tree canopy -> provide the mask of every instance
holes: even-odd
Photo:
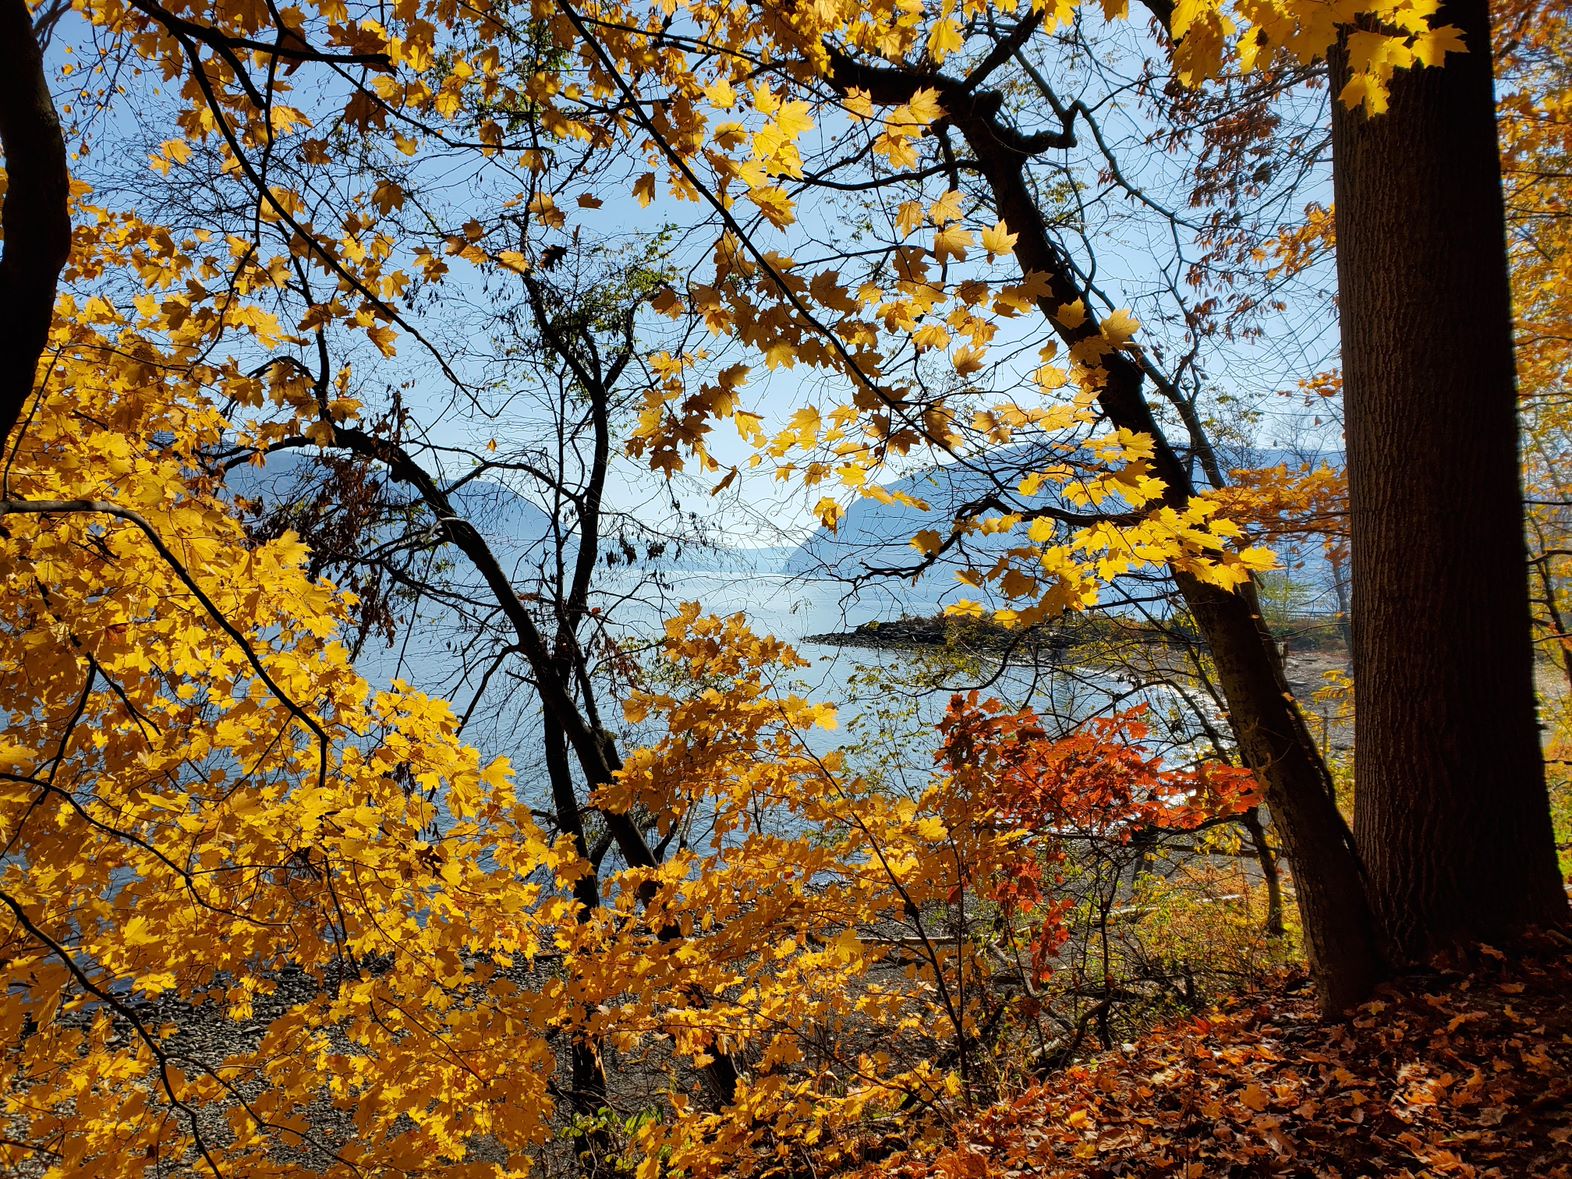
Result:
[[[1530,681],[1535,641],[1567,671],[1565,222],[1567,46],[1563,6],[1387,0],[850,3],[600,2],[0,0],[1,312],[9,326],[0,378],[0,983],[7,1163],[52,1175],[137,1174],[775,1174],[852,1165],[898,1142],[936,1148],[957,1115],[1116,1037],[1122,1004],[1151,1016],[1203,1004],[1184,944],[1252,976],[1305,950],[1323,1013],[1341,1013],[1419,957],[1567,919],[1550,813],[1572,714],[1556,696],[1547,789]],[[1391,715],[1456,718],[1457,692],[1394,696],[1370,636],[1419,602],[1376,588],[1362,421],[1397,402],[1354,361],[1446,268],[1420,237],[1382,231],[1391,274],[1347,274],[1370,205],[1349,137],[1421,124],[1468,60],[1480,151],[1505,167],[1471,250],[1500,283],[1495,382],[1456,377],[1495,414],[1496,588],[1470,593],[1435,575],[1434,617],[1494,617],[1490,647],[1524,674],[1480,738],[1520,737],[1494,803],[1440,778],[1352,772],[1311,735],[1258,585],[1295,543],[1353,564],[1354,683],[1366,767],[1402,759]],[[985,682],[1075,614],[1142,633],[1133,689],[1086,718],[976,690],[954,695],[914,768],[837,737],[843,701],[815,699],[795,640],[674,590],[671,565],[782,488],[803,527],[831,535],[859,503],[899,509],[902,534],[850,574],[851,587],[945,577],[948,615],[1000,637]],[[1263,419],[1336,443],[1347,368],[1348,462],[1260,461]],[[1384,536],[1400,547],[1459,503],[1404,478]],[[1386,147],[1378,160],[1411,183],[1414,207],[1380,212],[1417,225],[1445,169]],[[1438,818],[1378,851],[1369,834],[1432,788]],[[1463,916],[1452,892],[1401,893],[1451,870],[1490,921]],[[904,475],[944,469],[953,494],[914,494]],[[1486,485],[1447,456],[1434,484]],[[1458,539],[1433,543],[1432,566],[1468,562]],[[1483,435],[1435,413],[1463,449]],[[1457,655],[1436,683],[1476,679]],[[1287,933],[1277,852],[1293,878]]]

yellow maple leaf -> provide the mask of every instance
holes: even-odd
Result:
[[[961,261],[965,261],[967,249],[973,244],[974,234],[957,223],[936,231],[932,251],[935,258],[942,263],[951,258]]]
[[[891,120],[925,126],[938,120],[944,114],[937,89],[926,87],[918,90],[908,102],[898,109],[897,113],[902,116],[899,120]]]
[[[991,259],[996,257],[1011,254],[1018,240],[1018,234],[1009,231],[1005,222],[999,221],[994,226],[981,230],[981,243]]]
[[[1112,312],[1102,320],[1101,329],[1103,337],[1115,348],[1122,348],[1128,345],[1140,326],[1139,321],[1134,318],[1127,309],[1120,309]]]
[[[927,40],[927,49],[934,63],[941,63],[951,54],[961,49],[964,44],[964,38],[959,23],[953,15],[947,15],[932,24]]]
[[[642,207],[647,207],[654,201],[656,178],[654,172],[646,172],[640,176],[633,186],[633,192]]]
[[[935,225],[943,226],[962,217],[962,193],[950,189],[931,205],[928,212],[928,217]]]
[[[375,206],[382,214],[386,215],[399,208],[405,203],[405,193],[401,186],[391,180],[384,179],[377,184],[372,195],[372,201]]]

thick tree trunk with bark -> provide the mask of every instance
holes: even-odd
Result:
[[[38,362],[47,342],[58,275],[68,258],[71,236],[68,208],[69,182],[64,141],[43,70],[42,59],[26,0],[0,0],[0,143],[8,176],[2,215],[5,245],[0,250],[0,451],[5,444],[34,388]]]
[[[1470,940],[1499,941],[1531,924],[1563,921],[1568,913],[1555,858],[1535,708],[1509,289],[1486,0],[1451,0],[1434,19],[1462,28],[1469,50],[1439,68],[1403,72],[1393,79],[1390,111],[1373,118],[1334,103],[1333,146],[1352,546],[1352,633],[1356,691],[1356,837],[1391,952],[1410,961]],[[1349,75],[1341,52],[1333,59],[1334,95]]]

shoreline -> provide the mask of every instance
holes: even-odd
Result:
[[[807,635],[798,641],[828,647],[895,651],[932,652],[947,648],[974,655],[1043,657],[1045,668],[1090,672],[1130,683],[1198,683],[1193,657],[1202,646],[1199,636],[1182,625],[1167,627],[1147,621],[1100,615],[1078,615],[1027,628],[1009,628],[987,619],[953,618],[943,614],[866,622],[848,630]],[[1279,628],[1279,643],[1288,688],[1295,697],[1323,755],[1342,754],[1352,747],[1352,724],[1337,704],[1313,699],[1333,675],[1349,675],[1352,662],[1334,618],[1292,618]]]

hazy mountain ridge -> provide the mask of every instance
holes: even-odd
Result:
[[[555,546],[553,515],[547,508],[501,481],[475,477],[450,492],[450,499],[463,517],[475,526],[500,560],[522,569],[550,556]],[[616,533],[601,538],[600,561],[609,567],[635,568],[662,571],[747,573],[778,572],[793,550],[792,545],[761,549],[733,549],[706,543],[653,542],[640,538],[625,545]],[[264,466],[241,465],[227,472],[226,487],[232,498],[256,500],[269,507],[282,507],[300,500],[324,477],[325,468],[318,453],[286,450],[269,456]],[[563,560],[570,562],[577,556],[577,535],[563,535]],[[393,498],[417,499],[413,488],[391,482]],[[439,485],[452,487],[462,476],[440,479]]]

